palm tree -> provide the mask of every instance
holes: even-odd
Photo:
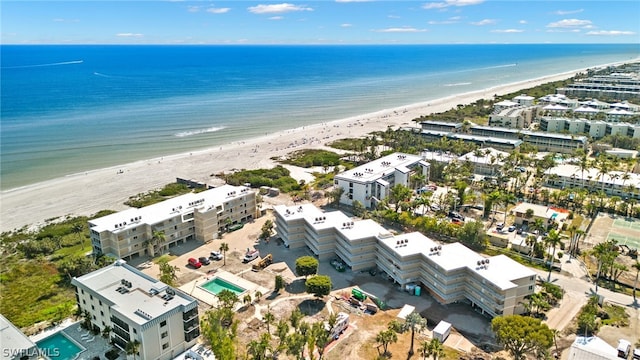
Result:
[[[154,246],[159,246],[160,252],[164,254],[164,242],[166,241],[166,237],[164,232],[162,231],[154,231],[152,235],[152,238],[154,242]]]
[[[548,234],[545,239],[545,242],[547,246],[551,245],[553,249],[552,254],[550,261],[549,268],[549,272],[547,282],[550,282],[552,269],[553,268],[553,264],[555,257],[556,246],[560,244],[562,240],[559,233],[554,229],[552,229]]]
[[[506,224],[507,220],[507,211],[508,207],[510,204],[514,204],[516,203],[516,199],[514,195],[510,193],[505,193],[500,197],[499,201],[503,206],[504,204],[504,224]]]
[[[108,339],[109,339],[110,334],[112,330],[113,329],[109,326],[105,326],[102,331],[102,336]]]
[[[264,314],[263,318],[267,326],[267,333],[270,333],[270,324],[272,324],[275,320],[275,315],[268,309],[266,313]]]
[[[383,330],[379,332],[376,336],[376,342],[382,344],[384,350],[383,355],[387,355],[388,353],[388,346],[390,343],[394,343],[398,341],[397,333],[390,329],[386,329],[388,330]]]
[[[229,249],[229,248],[228,244],[223,242],[220,245],[219,251],[223,252],[223,266],[227,265],[226,264],[226,253]]]
[[[600,155],[597,159],[596,164],[597,170],[598,168],[598,175],[600,176],[601,186],[601,191],[605,192],[604,191],[604,186],[605,184],[604,180],[604,176],[608,174],[611,169],[611,165],[608,159],[604,155]]]
[[[633,288],[633,295],[634,301],[636,298],[636,291],[638,280],[638,279],[640,272],[640,261],[636,260],[635,264],[632,265],[632,269],[633,267],[636,271],[636,275]]]
[[[127,355],[133,355],[134,360],[136,359],[136,355],[137,355],[140,349],[141,343],[136,339],[137,340],[129,341],[126,345],[125,350]]]
[[[439,339],[433,338],[429,343],[428,349],[429,351],[429,355],[433,356],[433,360],[437,360],[438,358],[443,356],[445,355],[444,348]]]
[[[427,324],[427,320],[418,313],[414,312],[407,316],[404,324],[405,328],[411,330],[411,341],[410,348],[408,353],[411,357],[414,353],[414,342],[416,328],[420,332],[425,328]]]
[[[251,303],[252,302],[252,298],[250,294],[246,294],[243,298],[243,303],[246,305]]]
[[[83,249],[85,245],[85,238],[82,234],[84,231],[84,225],[81,223],[75,223],[72,227],[71,231],[78,236],[82,244]]]

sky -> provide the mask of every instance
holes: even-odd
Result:
[[[475,0],[408,1],[327,0],[317,1],[268,1],[264,0],[248,1],[241,0],[229,1],[48,1],[1,0],[0,5],[0,43],[5,44],[450,44],[523,43],[640,43],[640,0],[611,1]]]

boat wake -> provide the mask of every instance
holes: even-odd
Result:
[[[58,66],[67,65],[82,64],[84,60],[73,60],[75,61],[71,61],[52,63],[39,64],[29,65],[21,65],[17,66],[1,67],[4,69],[11,69],[28,68],[41,67]]]
[[[224,127],[213,127],[209,128],[197,130],[196,130],[180,132],[175,134],[176,137],[185,137],[202,134],[205,133],[216,132],[220,130],[224,129]]]
[[[446,84],[443,86],[447,87],[464,86],[473,84],[470,82],[462,82],[460,83],[452,83]]]

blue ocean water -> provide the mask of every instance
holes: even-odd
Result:
[[[4,190],[78,172],[121,164],[132,161],[197,150],[280,130],[328,121],[566,71],[636,58],[640,55],[639,45],[409,45],[387,46],[121,46],[75,45],[1,46],[1,114],[0,152],[1,186]]]

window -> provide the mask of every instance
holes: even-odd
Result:
[[[168,332],[164,331],[166,332],[164,332],[161,334],[161,338],[166,338],[168,336]]]
[[[533,290],[533,286],[529,286],[528,289],[529,290]]]
[[[170,346],[168,345],[170,344],[166,343],[162,345],[162,349],[165,350]]]
[[[93,300],[93,296],[91,295],[90,294],[90,299]]]
[[[133,328],[133,329],[134,334],[138,333],[137,332],[135,328]]]
[[[102,303],[100,299],[99,301],[99,305],[102,306]]]
[[[104,315],[103,311],[100,311],[101,316],[104,317]]]
[[[162,327],[166,326],[167,322],[165,321],[167,320],[163,321],[160,323],[160,327]]]

